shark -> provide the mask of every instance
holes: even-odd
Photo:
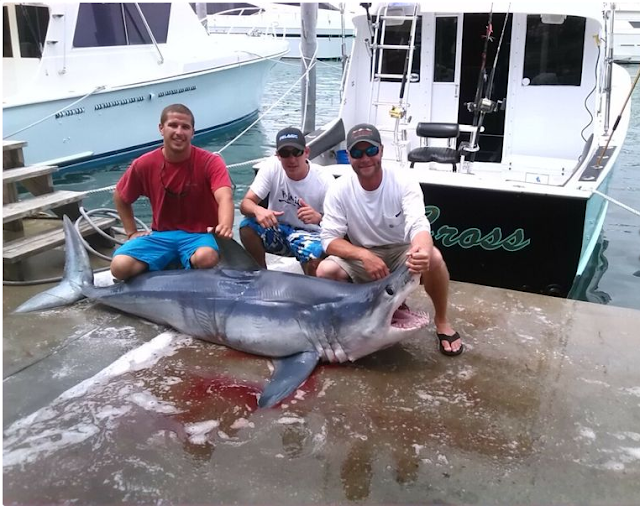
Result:
[[[265,408],[276,406],[305,382],[320,361],[339,363],[354,361],[412,336],[429,323],[428,313],[409,310],[404,301],[419,284],[419,276],[403,266],[381,280],[360,284],[347,283],[261,268],[236,240],[217,237],[221,260],[216,268],[204,270],[187,269],[146,272],[126,281],[103,287],[94,286],[93,273],[87,252],[73,223],[65,215],[63,222],[65,237],[65,264],[63,277],[58,285],[36,295],[19,306],[14,312],[25,313],[69,305],[85,297],[102,304],[171,328],[189,336],[274,360],[274,369],[258,400],[258,407]]]

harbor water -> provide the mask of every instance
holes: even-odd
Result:
[[[252,164],[235,165],[273,154],[275,150],[275,133],[285,126],[299,126],[302,120],[301,85],[296,83],[301,75],[301,63],[279,62],[270,72],[266,86],[260,120],[238,138],[245,126],[194,140],[195,144],[212,151],[220,151],[227,164],[231,166],[230,173],[235,186],[234,197],[238,204],[251,183],[254,174]],[[628,308],[640,309],[640,217],[612,203],[609,207],[598,249],[587,269],[591,274],[591,281],[573,294],[576,299]],[[631,99],[631,123],[627,137],[609,185],[609,196],[636,210],[640,210],[640,87],[637,87]],[[72,190],[91,190],[110,187],[116,183],[135,156],[133,155],[106,163],[62,171],[55,179],[56,188]],[[342,68],[341,62],[318,62],[317,69],[316,127],[321,126],[335,117],[339,111]],[[86,209],[113,208],[112,193],[105,191],[91,194],[84,202]],[[146,199],[140,199],[134,206],[137,217],[150,224],[150,210]],[[626,66],[632,78],[637,73],[638,65]],[[197,125],[198,111],[194,111]],[[215,96],[211,101],[215,108]],[[616,116],[620,111],[612,111]]]

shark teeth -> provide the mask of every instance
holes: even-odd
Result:
[[[415,329],[425,327],[429,322],[429,316],[426,312],[420,311],[415,311],[408,308],[407,304],[403,304],[393,313],[390,324],[393,328],[400,329]]]

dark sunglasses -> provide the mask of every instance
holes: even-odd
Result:
[[[285,149],[282,149],[278,151],[278,155],[282,158],[289,158],[290,156],[299,157],[304,153],[304,150],[298,149],[299,148],[294,148],[289,150]]]
[[[183,191],[177,193],[169,189],[165,183],[164,179],[165,163],[164,161],[161,169],[160,176],[161,183],[166,194],[172,197],[179,198],[186,196],[189,192],[190,180],[183,185]],[[190,164],[189,169],[190,176],[192,171],[192,167]]]
[[[355,148],[352,148],[349,153],[352,158],[357,159],[361,159],[365,153],[369,157],[376,156],[379,152],[379,147],[372,145],[363,150]]]

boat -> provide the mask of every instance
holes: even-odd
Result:
[[[288,48],[286,43],[273,37],[240,35],[208,35],[189,3],[77,3],[61,4],[53,2],[44,4],[4,4],[3,103],[3,139],[28,142],[24,154],[26,164],[66,165],[112,158],[144,150],[160,143],[158,124],[162,108],[176,102],[186,104],[195,114],[197,135],[237,126],[255,117],[260,106],[267,73]]]
[[[617,2],[614,21],[614,58],[616,62],[623,63],[640,63],[640,1],[634,2]]]
[[[301,58],[301,13],[300,4],[291,4],[271,2],[235,3],[207,3],[207,23],[209,33],[270,34],[283,38],[289,42],[289,51],[285,58]],[[355,31],[350,19],[349,12],[345,13],[344,8],[330,3],[318,3],[316,31],[317,52],[316,58],[321,60],[340,59],[350,53]]]
[[[631,90],[629,72],[612,61],[612,5],[593,2],[495,1],[452,1],[378,5],[353,19],[357,34],[349,61],[339,116],[308,135],[312,160],[338,176],[351,171],[345,151],[345,131],[364,121],[379,128],[384,146],[383,168],[410,171],[420,182],[435,244],[442,251],[453,280],[563,297],[568,295],[575,279],[582,275],[600,235],[608,204],[607,185],[628,129],[629,109],[623,107]]]

